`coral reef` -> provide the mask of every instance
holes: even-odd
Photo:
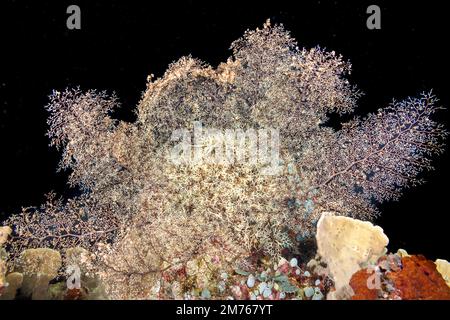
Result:
[[[3,246],[6,242],[8,238],[12,231],[8,226],[2,226],[4,227],[0,227],[0,296],[7,283],[6,278],[5,280],[5,275],[7,271],[7,254]]]
[[[6,282],[5,281],[5,275],[7,270],[6,266],[5,257],[3,257],[7,255],[2,253],[4,252],[0,252],[0,291],[4,287]]]
[[[22,287],[23,281],[23,276],[21,273],[17,272],[12,272],[14,273],[9,273],[6,277],[6,281],[7,285],[0,297],[1,300],[12,300],[16,297],[17,293],[17,289],[18,290]]]
[[[450,290],[441,274],[437,271],[435,263],[419,255],[413,255],[405,257],[401,257],[397,254],[382,257],[375,265],[367,269],[362,269],[355,273],[351,279],[350,284],[355,292],[351,299],[364,299],[368,300],[383,299],[424,300],[450,300]],[[378,284],[369,289],[370,281]]]
[[[441,259],[437,259],[435,262],[437,269],[437,270],[442,276],[446,282],[449,287],[450,287],[450,263],[446,260]]]
[[[54,300],[102,300],[107,298],[104,287],[98,278],[97,274],[91,272],[90,255],[87,250],[78,247],[66,249],[64,256],[65,264],[71,266],[78,268],[79,272],[77,275],[79,283],[71,283],[71,273],[67,273],[61,272],[62,261],[61,254],[54,250],[46,248],[30,249],[24,250],[17,263],[13,268],[17,271],[6,274],[5,285],[0,295],[0,300],[9,300],[17,298],[22,299],[45,300],[49,299]]]
[[[352,275],[349,284],[353,291],[353,295],[351,297],[352,300],[378,300],[378,289],[374,288],[371,288],[366,284],[370,281],[371,273],[365,269],[361,269]]]
[[[181,285],[178,281],[172,283],[175,273],[165,275],[165,280],[173,284],[166,289],[160,286],[158,294],[159,298],[193,299],[224,299],[247,300],[274,300],[294,299],[319,300],[324,299],[326,294],[332,285],[332,280],[325,275],[316,275],[311,273],[305,265],[298,265],[297,259],[293,258],[289,261],[283,258],[274,263],[268,259],[262,258],[251,268],[226,271],[220,271],[214,261],[199,261],[190,264],[187,269],[178,270],[178,279],[183,281]],[[177,288],[177,292],[174,292],[174,283]],[[180,271],[184,276],[179,277]]]
[[[48,286],[50,281],[58,275],[58,272],[62,264],[61,256],[59,252],[48,248],[39,248],[37,249],[27,249],[22,254],[16,269],[23,274],[23,283],[21,289],[21,293],[25,296],[30,296],[35,300],[43,300],[48,299]]]
[[[436,266],[434,262],[426,259],[422,256],[414,255],[410,257],[405,257],[401,259],[402,268],[395,272],[390,272],[387,276],[393,283],[394,288],[398,291],[399,298],[407,300],[414,299],[419,299],[436,300],[441,299],[450,300],[450,289],[446,284],[441,274],[436,270]]]

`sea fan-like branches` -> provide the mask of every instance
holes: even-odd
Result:
[[[100,240],[105,241],[111,240],[121,224],[120,217],[115,216],[113,207],[101,208],[91,203],[89,199],[83,197],[71,199],[64,204],[62,200],[56,198],[55,194],[51,193],[47,196],[47,202],[39,208],[24,208],[20,214],[13,215],[8,221],[8,224],[15,226],[9,249],[10,253],[19,254],[26,248],[47,247],[61,250],[72,247],[80,246],[89,247]],[[109,214],[103,215],[108,212]]]
[[[431,116],[438,108],[436,99],[431,93],[427,93],[418,98],[410,98],[401,102],[392,102],[390,106],[374,114],[369,115],[365,120],[355,120],[346,124],[331,143],[331,147],[321,176],[325,176],[319,183],[311,188],[329,188],[344,194],[352,191],[368,200],[373,200],[381,201],[389,199],[396,199],[400,196],[402,187],[412,186],[420,182],[416,177],[423,169],[432,169],[430,155],[440,153],[443,149],[443,139],[445,132],[442,126],[431,120]]]

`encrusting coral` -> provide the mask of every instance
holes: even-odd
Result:
[[[7,226],[4,226],[0,227],[0,246],[3,246],[4,244],[7,240],[9,236],[12,232],[11,228]]]
[[[17,272],[12,272],[14,273],[9,273],[6,277],[6,281],[7,285],[3,292],[0,296],[0,300],[13,300],[16,296],[18,288],[19,289],[20,289],[23,283],[23,276],[21,273]]]
[[[281,25],[272,26],[269,21],[260,29],[250,31],[232,44],[233,56],[215,69],[194,58],[184,57],[172,64],[160,79],[150,78],[136,111],[137,119],[133,124],[115,120],[109,114],[119,105],[116,97],[94,91],[81,92],[78,88],[54,92],[47,108],[50,113],[48,135],[52,145],[62,151],[61,169],[70,169],[69,184],[80,188],[82,195],[66,202],[52,197],[40,208],[31,208],[11,217],[6,223],[14,228],[8,245],[13,266],[24,249],[49,248],[63,252],[70,247],[83,247],[93,254],[92,265],[111,298],[153,298],[167,272],[181,270],[190,262],[211,257],[219,270],[230,270],[248,262],[249,258],[259,254],[279,262],[284,249],[295,251],[299,243],[314,237],[317,222],[323,211],[332,211],[339,215],[368,219],[377,214],[376,202],[399,198],[403,188],[419,183],[418,173],[431,167],[430,156],[441,152],[446,131],[431,118],[440,107],[432,93],[396,102],[363,119],[356,118],[336,130],[326,125],[330,113],[352,113],[361,93],[345,79],[352,66],[334,51],[328,52],[320,48],[299,49],[295,41]],[[175,163],[172,157],[177,138],[190,136],[200,122],[203,127],[218,130],[215,141],[223,142],[226,131],[249,134],[251,130],[272,129],[279,133],[279,153],[273,164],[279,170],[274,174],[262,174],[268,163],[234,161],[219,163],[200,161]],[[209,146],[208,139],[189,140],[195,151],[203,155],[219,155],[219,148]],[[249,146],[251,138],[246,138],[242,146]]]

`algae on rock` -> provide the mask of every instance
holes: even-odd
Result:
[[[62,264],[61,256],[59,252],[48,248],[39,248],[35,249],[28,249],[23,251],[16,269],[23,273],[23,284],[21,290],[22,295],[25,297],[30,297],[35,300],[43,300],[51,298],[48,291],[49,282],[57,276]]]

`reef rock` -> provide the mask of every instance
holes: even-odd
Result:
[[[59,268],[61,267],[62,262],[60,253],[58,251],[47,248],[40,248],[36,249],[28,249],[23,251],[20,259],[19,266],[25,274],[38,274],[47,276],[51,279],[57,276]]]
[[[436,263],[419,255],[412,255],[404,256],[398,253],[386,255],[380,258],[377,263],[355,273],[350,280],[350,285],[354,291],[353,300],[366,300],[383,299],[396,300],[400,299],[405,300],[446,300],[450,299],[450,290],[441,274],[437,270]]]
[[[327,264],[329,271],[335,283],[335,291],[329,293],[327,299],[346,299],[351,297],[354,293],[349,283],[351,278],[354,273],[361,269],[361,265],[376,259],[385,253],[388,242],[389,241],[382,228],[375,226],[371,223],[347,217],[338,216],[328,213],[323,213],[317,224],[317,230],[316,237],[318,249],[318,253],[323,261]]]
[[[23,281],[23,277],[22,273],[15,272],[8,274],[6,277],[6,281],[7,285],[4,290],[3,294],[0,296],[0,300],[12,300],[16,297],[17,291],[17,290],[21,288]]]
[[[6,262],[1,259],[1,256],[0,258],[0,296],[1,296],[3,291],[6,284],[5,276],[6,272]]]
[[[401,258],[405,257],[409,257],[410,256],[406,250],[402,249],[398,249],[397,251],[397,255],[401,257]]]
[[[24,276],[21,292],[24,296],[30,296],[31,294],[32,299],[41,300],[49,298],[48,293],[48,285],[50,281],[58,275],[58,270],[61,268],[62,262],[61,256],[59,252],[48,248],[39,248],[37,249],[28,249],[22,252],[18,266],[17,265],[18,270],[22,272]]]
[[[1,246],[7,241],[8,237],[11,233],[12,232],[11,228],[7,226],[2,226],[4,227],[0,227],[0,246]]]
[[[352,277],[350,281],[350,285],[354,292],[353,296],[350,298],[353,300],[374,300],[378,299],[378,289],[373,288],[369,288],[367,284],[372,273],[366,271],[368,269],[361,269],[355,273]]]

